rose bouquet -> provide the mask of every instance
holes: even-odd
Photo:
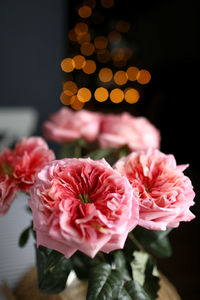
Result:
[[[106,115],[82,110],[75,112],[67,108],[63,108],[51,116],[43,125],[44,136],[48,139],[61,144],[60,158],[56,159],[53,151],[49,149],[47,143],[40,137],[33,137],[25,138],[16,144],[13,150],[5,149],[0,155],[0,216],[5,215],[13,201],[18,190],[27,193],[29,209],[33,217],[33,223],[20,235],[19,246],[25,246],[31,231],[36,240],[36,252],[38,276],[38,284],[41,292],[53,294],[58,293],[65,289],[69,274],[74,271],[78,279],[88,281],[87,299],[130,299],[139,300],[156,299],[159,288],[159,273],[156,266],[156,257],[165,257],[171,255],[171,247],[167,236],[171,229],[179,226],[180,221],[191,221],[194,217],[189,208],[194,204],[194,192],[190,179],[182,173],[189,165],[177,165],[173,155],[165,154],[160,151],[160,133],[145,117],[134,117],[127,113],[123,113],[119,115]]]

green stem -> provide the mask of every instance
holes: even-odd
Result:
[[[128,236],[133,243],[138,249],[138,250],[142,251],[146,251],[145,250],[143,247],[134,236],[133,233],[129,233],[129,235]]]

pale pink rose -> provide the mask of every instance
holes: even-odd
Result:
[[[128,113],[123,113],[119,115],[110,114],[106,115],[105,114],[102,120],[101,127],[101,132],[99,136],[99,142],[101,147],[104,148],[110,147],[119,148],[127,145],[130,150],[134,151],[147,149],[149,147],[156,148],[160,148],[160,134],[159,130],[152,125],[145,117],[136,117],[132,116]]]
[[[13,170],[12,166],[13,160],[13,154],[11,150],[9,149],[4,149],[4,150],[0,155],[0,216],[2,216],[6,214],[10,207],[16,195],[18,189],[17,184],[15,180],[12,175]]]
[[[189,165],[176,165],[176,161],[173,155],[167,155],[157,150],[149,149],[145,151],[134,152],[118,161],[114,167],[117,170],[123,175],[127,177],[133,188],[134,194],[138,197],[140,208],[140,212],[139,225],[152,230],[166,230],[166,227],[172,228],[179,226],[179,222],[192,220],[195,216],[190,212],[189,208],[194,204],[193,200],[195,195],[190,179],[182,173]]]
[[[14,159],[12,167],[13,167],[13,175],[17,182],[20,189],[24,192],[28,192],[30,188],[36,181],[38,172],[43,168],[46,164],[55,159],[55,156],[52,150],[49,150],[47,143],[40,137],[30,137],[28,138],[24,138],[19,142],[15,145],[15,147],[13,151]]]
[[[132,188],[128,180],[110,167],[105,160],[94,161],[90,159],[79,159],[73,158],[54,161],[44,168],[38,175],[38,180],[35,185],[31,188],[31,196],[29,202],[33,215],[34,230],[36,231],[37,241],[37,246],[41,245],[58,251],[62,253],[68,258],[78,249],[93,258],[98,251],[109,252],[123,247],[128,234],[138,223],[139,209],[137,200],[133,196]]]
[[[71,110],[68,108],[61,108],[59,111],[50,116],[49,121],[44,122],[43,127],[44,136],[48,139],[55,141],[59,143],[63,143],[75,140],[75,139],[84,138],[87,142],[92,142],[96,140],[99,133],[101,117],[100,113],[96,113],[85,110],[81,110],[76,112]]]

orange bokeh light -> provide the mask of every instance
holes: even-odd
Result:
[[[72,95],[68,95],[63,92],[62,92],[60,96],[60,100],[62,104],[66,105],[70,105],[72,102]]]
[[[96,68],[96,63],[92,60],[86,60],[85,64],[83,68],[84,73],[89,74],[91,74],[95,72]]]
[[[84,103],[89,101],[90,100],[92,95],[89,89],[87,88],[81,88],[78,90],[77,97],[80,102],[84,102]]]
[[[114,4],[114,0],[101,0],[101,5],[105,8],[111,8]]]
[[[144,69],[142,69],[138,72],[137,77],[137,81],[141,84],[145,84],[149,83],[150,79],[151,81],[151,76],[150,72]]]
[[[71,107],[76,110],[82,109],[85,104],[85,103],[79,101],[77,96],[75,95],[70,98],[72,99],[71,102],[72,100]]]
[[[81,69],[85,66],[86,60],[85,62],[85,57],[81,55],[77,55],[73,57],[74,64],[76,69],[80,70]]]
[[[97,88],[94,94],[95,99],[100,102],[103,102],[107,100],[109,95],[107,89],[102,87],[98,87],[100,88]]]
[[[99,79],[103,82],[108,82],[112,80],[113,74],[112,70],[108,68],[102,68],[99,72]]]
[[[117,88],[115,89],[113,89],[110,94],[110,98],[113,103],[119,103],[123,101],[124,97],[124,93],[121,89]]]
[[[83,18],[87,18],[91,16],[92,12],[92,11],[91,7],[90,7],[86,5],[82,6],[81,6],[78,11],[79,16]]]
[[[97,49],[105,49],[107,47],[108,41],[106,37],[102,36],[97,36],[94,40],[94,44]]]
[[[133,88],[130,88],[126,90],[125,94],[125,98],[126,102],[130,103],[131,104],[136,103],[139,99],[140,95],[138,91],[137,90]]]
[[[129,67],[126,72],[127,72],[128,78],[128,80],[133,81],[137,80],[137,75],[139,71],[140,70],[136,67]]]
[[[63,84],[63,89],[65,94],[70,96],[71,94],[71,96],[77,93],[78,88],[77,87],[76,83],[72,81],[68,81]]]
[[[102,63],[107,63],[110,59],[110,53],[106,48],[105,51],[102,53],[98,53],[97,56],[98,61]]]
[[[61,69],[65,72],[72,72],[74,70],[75,66],[74,62],[72,58],[66,58],[62,60],[61,65]]]
[[[93,44],[88,42],[86,42],[82,44],[80,49],[82,54],[86,56],[89,56],[93,54],[95,49]]]
[[[119,70],[121,71],[117,71],[114,76],[114,79],[115,83],[119,85],[123,85],[127,83],[128,77],[127,73],[125,71]]]
[[[116,25],[116,29],[121,32],[124,33],[128,32],[130,28],[130,23],[125,20],[119,20]]]
[[[88,29],[88,25],[86,23],[80,22],[81,23],[77,23],[75,26],[74,30],[78,35],[82,34],[87,33]]]

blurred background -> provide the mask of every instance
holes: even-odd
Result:
[[[31,109],[30,119],[34,119],[35,125],[32,133],[42,135],[41,124],[52,113],[59,109],[68,99],[62,99],[63,84],[68,80],[78,82],[80,87],[85,86],[94,94],[95,88],[103,86],[110,92],[115,88],[131,88],[135,90],[133,105],[124,100],[116,104],[109,99],[102,103],[93,98],[84,106],[88,110],[118,113],[126,110],[134,115],[147,117],[160,131],[162,137],[161,150],[166,153],[173,153],[179,164],[189,163],[190,167],[185,173],[191,178],[196,194],[196,205],[191,210],[197,217],[191,222],[182,224],[170,233],[170,239],[172,243],[173,254],[171,258],[159,261],[160,268],[175,285],[183,300],[198,300],[200,295],[200,267],[198,238],[199,230],[199,191],[200,169],[198,134],[199,126],[199,80],[200,65],[198,48],[200,32],[199,8],[198,1],[193,0],[187,1],[176,0],[170,1],[130,1],[126,0],[104,1],[85,1],[85,5],[91,7],[91,11],[88,17],[83,15],[88,13],[79,11],[83,1],[51,0],[17,0],[0,0],[0,35],[1,39],[0,56],[0,114],[1,122],[4,110],[10,108]],[[110,53],[111,58],[107,60],[102,46],[97,47],[99,52],[88,54],[87,47],[80,50],[82,45],[80,41],[76,41],[73,30],[78,22],[83,22],[89,26],[92,39],[98,36],[109,37]],[[103,68],[108,68],[113,72],[127,70],[131,65],[135,71],[143,70],[148,71],[145,76],[124,83],[116,82],[102,82],[99,78],[99,71]],[[96,67],[94,72],[77,69],[66,73],[66,59],[61,67],[61,63],[65,58],[84,54],[89,59],[95,61]],[[75,29],[76,33],[81,30],[81,37],[86,44],[89,40],[87,36],[83,37],[84,28]],[[5,140],[6,131],[0,127],[0,139]],[[13,120],[12,127],[17,127]],[[50,143],[50,147],[56,147]]]

